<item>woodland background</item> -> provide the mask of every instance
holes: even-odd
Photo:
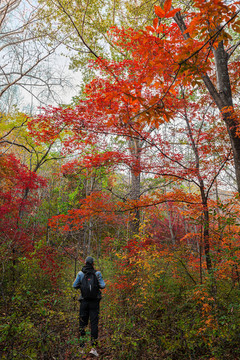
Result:
[[[240,180],[239,76],[240,72],[240,2],[216,0],[143,1],[99,0],[41,0],[37,1],[5,0],[0,3],[0,253],[1,264],[0,285],[0,358],[7,359],[69,360],[81,358],[78,345],[78,295],[72,288],[73,281],[87,255],[92,255],[107,284],[101,304],[99,351],[101,359],[212,359],[240,359],[240,269],[239,202]]]

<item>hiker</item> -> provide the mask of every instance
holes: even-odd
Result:
[[[73,284],[73,288],[81,290],[80,301],[79,326],[81,343],[80,341],[80,347],[83,349],[85,345],[84,338],[86,334],[85,329],[88,324],[89,317],[90,318],[91,332],[91,343],[93,348],[91,349],[90,354],[98,356],[97,350],[95,348],[97,344],[98,334],[99,307],[99,305],[101,298],[101,293],[100,289],[105,289],[105,284],[101,272],[94,269],[94,257],[88,256],[85,261],[85,265],[82,269],[78,274]]]

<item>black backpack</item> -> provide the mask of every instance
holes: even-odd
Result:
[[[81,283],[81,293],[83,298],[86,299],[97,299],[99,292],[99,285],[98,280],[96,276],[95,271],[89,271],[91,272],[84,273],[84,275],[83,279]]]

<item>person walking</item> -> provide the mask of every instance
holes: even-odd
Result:
[[[87,326],[90,317],[91,335],[91,340],[92,348],[90,354],[97,356],[99,355],[96,349],[98,337],[98,329],[99,313],[100,307],[101,293],[100,289],[105,289],[105,284],[101,272],[94,269],[94,257],[88,256],[85,261],[85,264],[82,269],[78,274],[73,284],[73,288],[81,290],[80,301],[79,323],[80,337],[80,347],[83,349],[85,345],[85,340],[84,338],[86,334],[85,329]]]

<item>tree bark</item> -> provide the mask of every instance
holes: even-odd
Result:
[[[194,153],[195,159],[195,167],[197,171],[197,175],[198,179],[202,205],[203,209],[203,236],[204,250],[206,262],[206,266],[209,273],[212,274],[212,265],[210,249],[209,234],[209,219],[208,200],[207,193],[206,195],[204,181],[200,173],[200,161],[198,149],[195,142],[190,125],[186,109],[185,107],[185,120],[187,125],[189,138],[190,138],[191,146]]]
[[[208,204],[207,199],[205,194],[203,182],[202,181],[202,185],[200,187],[201,196],[202,200],[203,210],[203,234],[204,250],[206,262],[207,269],[209,273],[212,273],[212,264],[210,251],[209,234],[209,215]]]
[[[141,148],[140,141],[137,139],[130,139],[129,142],[130,152],[131,154],[134,158],[134,163],[131,169],[131,175],[130,194],[129,196],[130,200],[136,200],[136,201],[140,199],[140,187],[141,189],[140,182],[140,156]],[[129,226],[130,230],[130,235],[138,234],[139,233],[140,221],[140,211],[138,207],[135,208],[135,209],[131,211],[131,218]]]
[[[230,140],[233,153],[236,177],[238,189],[240,193],[240,138],[237,134],[237,129],[238,123],[236,115],[233,108],[233,104],[231,84],[229,75],[228,66],[228,55],[224,48],[223,40],[221,41],[216,49],[213,49],[213,55],[214,53],[216,71],[217,83],[217,90],[218,97],[212,97],[221,113],[224,121],[226,125]],[[210,88],[207,87],[209,92],[211,96]]]

